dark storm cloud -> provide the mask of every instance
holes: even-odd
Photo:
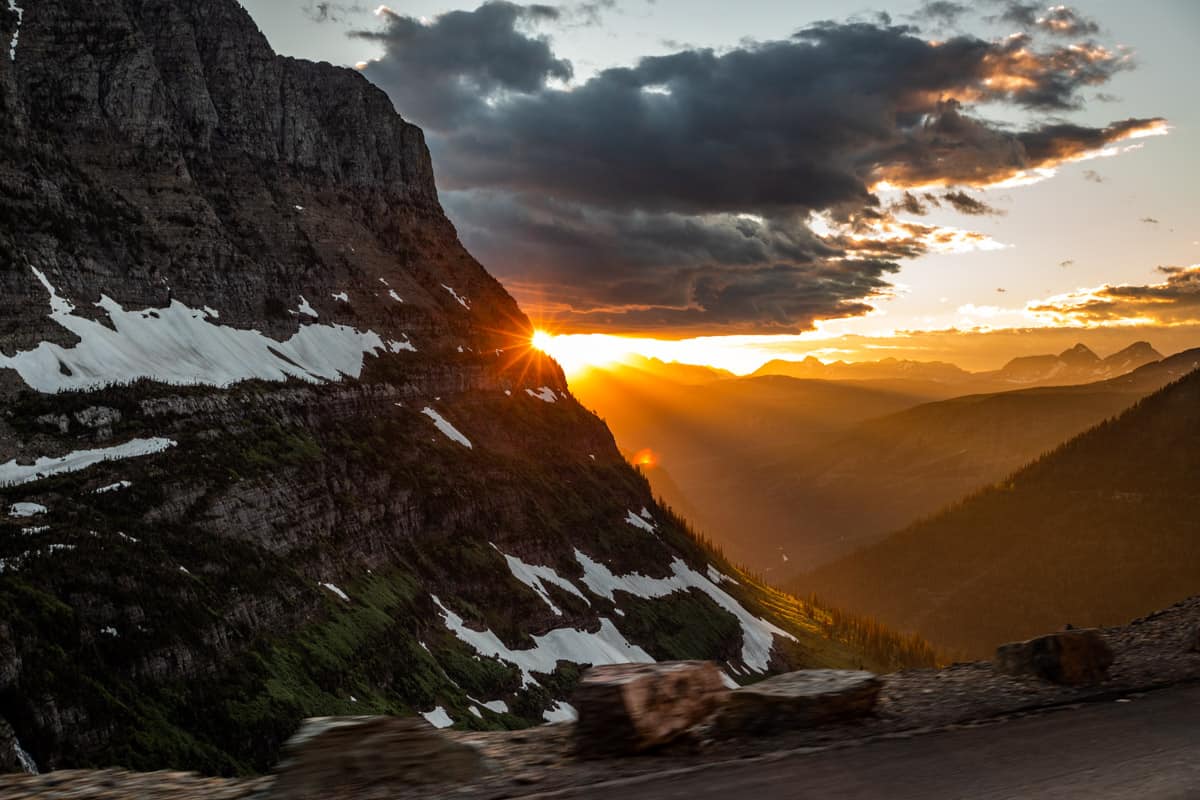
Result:
[[[1053,122],[1014,132],[971,114],[974,103],[992,102],[1046,114],[1076,107],[1083,92],[1130,65],[1127,56],[1094,45],[1041,47],[1025,34],[992,41],[961,35],[933,44],[909,27],[858,22],[817,24],[781,41],[749,43],[725,52],[691,48],[602,72],[565,90],[548,85],[571,77],[571,64],[555,56],[547,39],[530,30],[533,23],[563,19],[556,9],[490,2],[473,12],[452,12],[427,22],[389,12],[383,31],[368,35],[384,44],[386,55],[363,72],[390,92],[400,113],[425,127],[446,204],[469,246],[519,293],[552,286],[568,320],[584,313],[593,324],[619,318],[638,326],[716,325],[738,330],[808,328],[817,319],[863,313],[872,297],[887,294],[896,259],[977,243],[970,234],[894,220],[897,210],[920,215],[931,203],[967,213],[991,212],[988,206],[953,187],[984,187],[1069,160],[1158,124],[1152,120],[1130,120],[1099,129]],[[914,192],[885,207],[876,194],[882,181],[897,188],[946,187],[950,195]],[[812,213],[824,215],[834,231],[821,237],[809,228]]]
[[[487,97],[498,92],[537,92],[549,79],[569,80],[574,73],[570,62],[555,56],[546,37],[526,33],[520,26],[541,21],[558,21],[562,12],[549,5],[522,6],[507,2],[488,2],[473,12],[453,11],[439,16],[430,23],[383,9],[384,30],[375,32],[359,31],[351,35],[380,43],[386,52],[381,59],[370,64],[368,76],[389,91],[399,111],[433,129],[463,123],[470,114],[477,113]]]

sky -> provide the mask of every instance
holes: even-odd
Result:
[[[1147,338],[1166,353],[1200,344],[1200,155],[1200,105],[1194,101],[1200,2],[1083,0],[1068,7],[1006,0],[877,3],[674,0],[606,0],[549,5],[396,0],[384,7],[291,0],[245,0],[245,5],[278,52],[355,67],[389,94],[400,114],[426,130],[443,204],[468,248],[507,286],[538,325],[558,334],[601,334],[560,343],[600,355],[617,347],[749,372],[768,357],[874,358],[891,355],[991,369],[1011,357],[1087,342],[1102,351]]]

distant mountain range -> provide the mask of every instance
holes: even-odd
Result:
[[[1200,372],[1193,371],[1114,418],[1077,437],[1001,481],[871,547],[823,567],[797,581],[798,586],[861,611],[869,611],[901,629],[919,631],[939,644],[969,656],[986,656],[994,645],[1072,623],[1077,626],[1109,624],[1136,617],[1196,593],[1200,578]],[[1200,363],[1200,353],[1191,350],[1190,368]]]
[[[925,362],[890,358],[877,361],[849,363],[842,361],[825,364],[813,357],[798,361],[774,360],[763,365],[754,375],[786,375],[791,377],[830,380],[917,380],[937,382],[955,387],[957,393],[993,391],[1041,385],[1066,385],[1095,382],[1120,375],[1164,357],[1148,343],[1141,340],[1105,358],[1100,357],[1082,342],[1058,354],[1015,357],[998,370],[973,373],[946,362]]]
[[[596,371],[572,382],[573,393],[607,420],[622,447],[631,452],[650,447],[658,458],[645,472],[657,492],[725,547],[732,557],[765,571],[806,569],[849,553],[1001,477],[1062,442],[1115,414],[1191,369],[1199,351],[1188,351],[1117,376],[1084,384],[1013,389],[993,377],[1000,373],[1029,376],[1035,371],[1028,360],[1020,359],[980,380],[952,365],[888,360],[866,364],[800,365],[802,374],[841,375],[841,380],[765,375],[723,379],[719,372],[668,365],[649,359]],[[1081,369],[1104,375],[1157,354],[1148,344],[1139,343],[1103,360],[1081,346],[1040,360],[1047,373],[1053,358],[1060,375],[1079,375]],[[979,385],[1006,385],[1009,391],[960,395]]]

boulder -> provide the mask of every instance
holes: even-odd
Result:
[[[579,714],[575,732],[577,752],[585,758],[638,753],[667,743],[708,718],[730,694],[721,671],[715,663],[703,661],[681,661],[647,664],[612,665],[591,668],[583,676],[572,701]]]
[[[1005,644],[997,648],[994,666],[999,672],[1019,676],[1033,676],[1062,685],[1082,685],[1102,682],[1107,676],[1107,672],[1114,660],[1114,655],[1101,634],[1095,629],[1070,629],[1020,642]]]
[[[277,769],[277,778],[269,790],[268,797],[301,800],[332,797],[376,787],[461,783],[478,777],[484,770],[482,754],[473,747],[453,740],[422,719],[383,716],[313,718],[306,720],[299,731],[284,747],[285,759]]]
[[[733,691],[717,717],[715,729],[718,735],[729,737],[750,734],[767,734],[814,726],[868,714],[875,708],[883,682],[873,673],[862,671],[832,670],[803,670],[784,674]]]

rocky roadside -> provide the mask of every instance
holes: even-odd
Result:
[[[718,738],[709,728],[694,729],[691,735],[649,755],[621,758],[587,759],[576,752],[573,725],[553,725],[519,732],[449,733],[454,740],[476,746],[485,757],[485,777],[466,785],[436,788],[388,786],[354,793],[355,800],[438,796],[458,798],[509,798],[637,776],[700,768],[720,761],[780,755],[795,750],[853,745],[877,738],[909,736],[950,727],[993,723],[1025,714],[1084,703],[1126,700],[1148,691],[1200,680],[1200,599],[1199,595],[1124,626],[1104,629],[1102,635],[1116,657],[1105,681],[1089,686],[1060,686],[1029,677],[1015,677],[999,673],[990,662],[961,663],[939,670],[912,670],[885,675],[875,714],[861,719],[778,735],[735,739]],[[62,771],[40,776],[0,776],[0,797],[22,800],[65,798],[216,800],[268,797],[274,779],[211,779],[183,773],[136,774],[107,770],[103,771]]]

